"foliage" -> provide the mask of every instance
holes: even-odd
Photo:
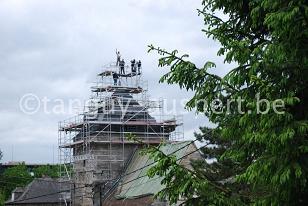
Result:
[[[0,205],[4,204],[4,200],[8,200],[11,195],[11,192],[17,187],[24,187],[30,183],[34,178],[38,178],[47,177],[55,178],[59,177],[58,173],[59,169],[59,165],[42,165],[33,169],[32,172],[24,163],[11,167],[7,168],[0,177],[0,184],[1,182],[0,191]],[[34,176],[30,175],[33,171]],[[3,202],[1,203],[2,198]]]
[[[0,190],[0,206],[3,206],[5,202],[6,198],[5,200],[5,196],[1,189]]]
[[[179,159],[176,159],[176,156],[164,154],[159,148],[151,147],[146,149],[146,153],[149,153],[151,158],[157,163],[149,169],[147,175],[152,178],[157,175],[165,177],[164,178],[161,183],[165,185],[165,188],[158,192],[154,197],[161,199],[169,199],[171,204],[176,203],[180,197],[185,197],[185,205],[206,205],[210,204],[215,205],[242,205],[246,202],[244,197],[245,193],[245,188],[233,180],[233,176],[240,166],[228,159],[221,160],[220,157],[229,147],[229,143],[216,135],[214,130],[207,128],[200,128],[201,133],[195,134],[196,139],[207,142],[199,149],[204,151],[204,160],[194,160],[192,163],[192,168],[180,164]],[[213,163],[208,163],[205,159],[212,158],[218,159]],[[235,190],[240,191],[241,195],[232,193],[232,189]],[[184,155],[186,156],[198,151],[189,151]],[[193,144],[194,140],[190,143]]]
[[[23,187],[30,183],[33,179],[33,178],[30,174],[26,165],[23,163],[6,169],[1,177],[1,181],[3,181],[2,186],[4,187],[2,188],[6,201],[10,196],[12,191],[17,187]]]
[[[228,160],[239,165],[234,174],[237,183],[248,186],[245,190],[248,196],[244,201],[248,200],[257,205],[305,205],[308,201],[307,197],[308,147],[307,133],[308,129],[308,77],[307,45],[308,41],[308,7],[306,1],[274,0],[247,1],[203,0],[203,9],[198,12],[203,16],[206,27],[203,31],[209,37],[220,42],[221,46],[217,54],[224,56],[226,63],[235,62],[237,66],[230,69],[229,73],[221,77],[207,71],[216,65],[212,62],[206,62],[202,68],[197,68],[195,64],[187,60],[188,55],[177,56],[178,51],[169,52],[151,45],[148,51],[156,51],[163,56],[159,61],[159,67],[170,66],[170,71],[163,76],[159,81],[178,85],[182,88],[194,91],[194,96],[186,105],[187,109],[196,108],[198,112],[204,113],[210,121],[216,124],[215,133],[228,143],[228,148],[218,157],[224,167],[224,161]],[[153,172],[166,177],[164,183],[169,184],[164,192],[171,202],[175,202],[181,197],[191,198],[188,192],[195,194],[194,198],[199,197],[201,193],[212,195],[213,199],[204,203],[216,205],[218,200],[223,200],[218,204],[229,204],[230,193],[221,190],[213,195],[212,189],[207,182],[218,182],[205,176],[202,181],[197,179],[197,175],[193,175],[184,180],[176,192],[171,177],[175,178],[182,171],[173,163],[167,164],[157,164]],[[273,109],[277,99],[283,100],[285,106],[279,109],[279,113]],[[268,99],[270,106],[267,112],[264,104],[260,105],[260,99]],[[244,195],[224,184],[224,188],[231,189],[231,193],[239,195],[241,200]],[[229,17],[225,20],[216,16],[216,12],[222,12]],[[195,185],[193,191],[185,184],[193,181]],[[227,102],[239,98],[245,101],[240,103],[235,101],[231,105]],[[166,162],[166,158],[158,157],[159,163]],[[211,154],[209,150],[204,150],[206,156]],[[150,151],[156,158],[157,152]],[[196,166],[198,174],[203,172],[204,167],[200,172]],[[211,104],[219,99],[219,104]]]
[[[57,165],[50,165],[46,164],[48,165],[42,165],[38,167],[33,169],[34,176],[37,178],[45,177],[45,176],[53,178],[55,178],[59,177],[59,166]]]

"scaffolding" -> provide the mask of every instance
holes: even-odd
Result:
[[[82,113],[66,120],[59,122],[58,128],[59,134],[58,140],[59,144],[59,155],[61,180],[71,182],[71,199],[66,201],[73,205],[93,205],[93,185],[107,183],[117,178],[123,171],[125,164],[136,148],[142,145],[127,138],[130,134],[145,144],[157,145],[163,141],[177,141],[183,139],[183,121],[182,116],[177,116],[163,115],[163,100],[153,101],[149,100],[147,93],[147,82],[142,80],[142,75],[141,70],[129,72],[130,67],[125,67],[125,72],[121,74],[118,66],[114,62],[104,66],[102,71],[97,75],[96,81],[91,88],[90,100],[86,102]]]

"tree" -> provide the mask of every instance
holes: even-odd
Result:
[[[186,204],[193,205],[195,199],[201,206],[203,201],[209,204],[228,204],[239,201],[243,202],[248,201],[257,205],[303,205],[307,204],[308,141],[307,137],[308,125],[308,63],[307,58],[308,28],[308,6],[306,1],[274,0],[248,1],[202,0],[203,9],[198,11],[203,16],[206,27],[203,31],[209,37],[220,42],[221,46],[217,54],[224,56],[226,63],[235,62],[237,66],[230,69],[229,73],[221,77],[207,71],[217,66],[212,62],[206,62],[202,68],[197,68],[195,64],[187,60],[188,55],[178,55],[178,51],[169,52],[151,45],[148,51],[155,51],[164,56],[159,59],[159,67],[170,66],[170,71],[159,80],[171,84],[177,84],[182,88],[194,91],[194,97],[185,105],[189,109],[195,108],[199,112],[203,113],[217,126],[214,130],[216,135],[228,142],[228,147],[218,159],[222,160],[229,160],[241,166],[233,175],[236,182],[245,186],[244,194],[235,190],[227,184],[223,184],[204,175],[204,168],[189,172],[178,166],[175,161],[168,160],[155,149],[148,152],[160,162],[150,171],[149,176],[156,174],[166,177],[162,183],[167,185],[163,196],[176,203],[180,196],[186,197]],[[221,11],[230,18],[223,20],[214,14]],[[181,181],[176,190],[174,179]],[[179,173],[185,177],[181,179]],[[205,156],[209,152],[205,150]]]
[[[200,127],[201,133],[195,133],[196,140],[206,143],[199,150],[203,151],[201,154],[205,159],[191,161],[193,169],[180,165],[175,155],[166,155],[158,148],[154,146],[147,146],[145,152],[150,154],[150,156],[157,163],[149,169],[147,175],[152,179],[155,175],[164,176],[162,183],[166,187],[155,195],[158,199],[169,199],[170,203],[176,203],[180,197],[185,197],[185,205],[232,205],[243,205],[250,202],[246,195],[247,185],[238,183],[234,181],[235,175],[241,170],[242,166],[231,159],[225,158],[221,158],[225,151],[229,150],[232,143],[231,142],[220,137],[215,130],[204,127]],[[205,161],[206,160],[214,160],[212,163]],[[190,152],[184,156],[192,154]],[[196,141],[192,141],[191,144],[195,142]],[[198,151],[192,151],[193,153]]]
[[[30,183],[34,178],[41,178],[47,176],[52,178],[56,178],[60,176],[59,175],[58,171],[59,171],[58,165],[43,165],[33,169],[34,176],[31,175],[30,171],[24,163],[6,169],[0,177],[0,205],[4,204],[4,200],[7,200],[10,196],[12,191],[17,187],[24,187]]]
[[[5,196],[2,190],[0,188],[0,206],[3,206],[5,202],[6,198],[5,200]]]
[[[3,192],[6,200],[7,199],[10,197],[12,191],[17,187],[23,187],[30,183],[33,179],[28,170],[26,165],[23,163],[6,169],[1,177],[1,181],[3,180],[2,184],[3,188]]]
[[[57,165],[43,165],[38,167],[33,170],[34,174],[34,175],[36,178],[40,178],[46,176],[53,178],[55,178],[59,177],[59,166]]]

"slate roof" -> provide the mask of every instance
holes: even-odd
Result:
[[[15,204],[13,205],[19,204],[52,203],[58,203],[63,202],[63,199],[60,190],[65,190],[69,189],[69,184],[67,183],[60,183],[59,180],[50,178],[38,178],[33,180],[30,184],[26,186],[22,195],[17,199],[13,201],[8,201],[4,204],[8,205]]]

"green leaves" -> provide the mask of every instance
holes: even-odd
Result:
[[[45,176],[53,178],[58,178],[59,176],[59,166],[57,165],[43,165],[38,167],[33,170],[35,177],[40,178]]]
[[[217,142],[208,136],[207,139],[219,146],[215,149],[208,148],[204,150],[204,157],[215,157],[217,161],[211,165],[206,163],[195,168],[200,175],[205,171],[212,176],[218,170],[217,176],[226,177],[220,169],[225,167],[234,171],[233,175],[237,177],[240,189],[231,184],[232,194],[241,195],[244,200],[256,205],[301,205],[308,204],[308,199],[305,195],[308,191],[307,181],[308,165],[308,68],[307,48],[308,42],[308,8],[307,1],[295,0],[226,1],[222,0],[202,0],[203,9],[198,10],[198,14],[204,18],[205,27],[202,31],[208,36],[219,42],[221,46],[216,55],[224,56],[225,63],[233,63],[237,64],[226,76],[220,77],[207,71],[211,68],[216,67],[215,63],[206,61],[202,68],[197,68],[195,64],[188,60],[188,55],[179,55],[178,51],[168,52],[160,48],[149,46],[149,51],[155,51],[163,57],[159,60],[159,67],[169,67],[169,71],[159,81],[171,84],[177,84],[182,88],[194,91],[194,97],[186,104],[186,109],[194,109],[206,115],[210,121],[217,125],[215,138]],[[205,204],[223,204],[235,199],[223,197],[207,184],[203,185],[198,181],[188,180],[180,184],[194,186],[195,195],[192,201],[201,201]],[[180,195],[175,190],[171,177],[169,176],[170,185],[164,190],[165,194]],[[211,108],[210,103],[218,99],[223,103],[219,108],[221,112],[217,113]],[[284,102],[284,107],[280,109],[280,113],[272,109],[278,99]],[[234,103],[228,106],[227,101],[239,99],[245,100],[242,104],[242,111],[238,110],[239,103]],[[222,12],[229,17],[225,20],[217,16],[217,12]],[[259,100],[266,100],[271,108],[267,110],[266,104],[259,104]],[[161,173],[161,175],[182,174],[170,169],[171,173]],[[168,162],[163,164],[169,169],[173,166]],[[206,181],[211,182],[208,176],[202,176]],[[185,196],[188,204],[192,196]],[[203,198],[203,192],[212,197]],[[234,169],[233,165],[237,165],[239,169]]]
[[[1,204],[1,198],[5,199],[3,200],[7,200],[11,197],[11,192],[17,187],[24,187],[30,183],[34,178],[40,178],[48,176],[54,178],[60,177],[59,176],[59,166],[57,165],[45,165],[32,169],[34,176],[31,175],[30,170],[24,163],[18,165],[7,168],[0,177],[0,206]]]
[[[1,185],[0,190],[2,190],[2,192],[0,191],[4,196],[6,200],[10,197],[12,191],[17,187],[23,187],[25,186],[33,180],[33,178],[30,174],[25,164],[19,164],[19,165],[11,167],[5,170],[1,176],[0,177],[0,181],[4,181],[0,184]]]

